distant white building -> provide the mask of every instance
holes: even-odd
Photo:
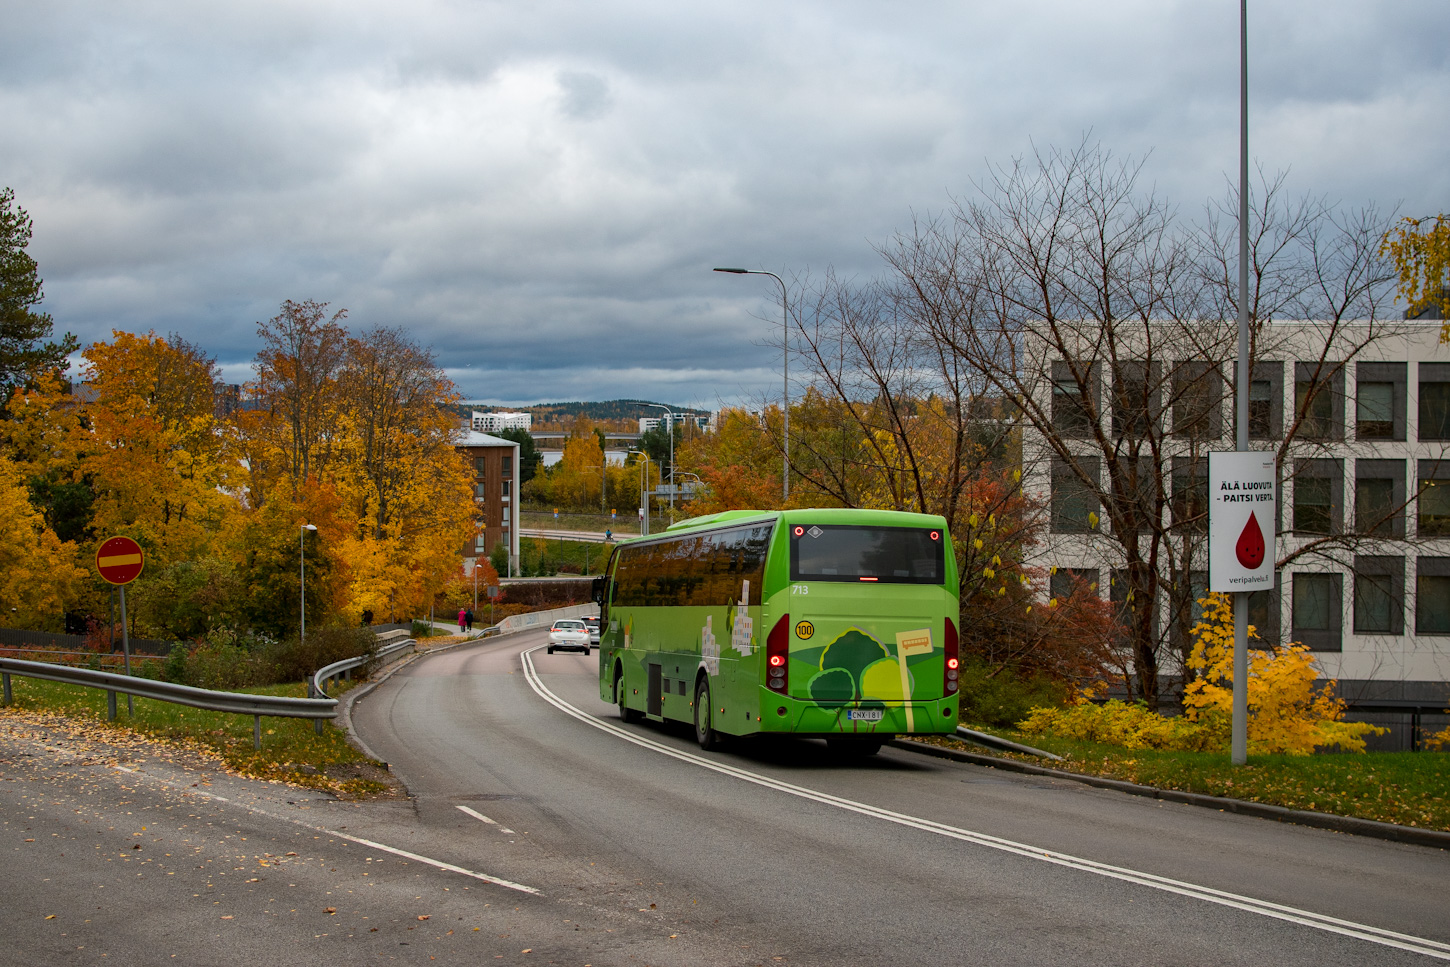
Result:
[[[670,429],[681,424],[693,423],[699,430],[710,431],[714,426],[714,418],[710,415],[700,415],[676,413],[670,413],[664,416],[644,418],[639,418],[639,432],[643,434],[658,428]]]
[[[489,434],[511,429],[521,429],[527,431],[531,428],[531,414],[526,412],[494,412],[488,413],[473,411],[471,419],[472,429],[477,432]]]

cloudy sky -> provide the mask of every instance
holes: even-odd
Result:
[[[247,379],[259,321],[275,315],[282,300],[316,299],[347,310],[353,327],[404,326],[433,351],[466,396],[501,403],[638,397],[705,406],[771,392],[779,385],[778,307],[771,279],[712,274],[717,264],[767,269],[790,279],[831,267],[846,277],[879,273],[874,247],[912,219],[971,192],[973,179],[1037,145],[1073,146],[1088,131],[1116,154],[1148,155],[1147,179],[1190,218],[1237,167],[1238,4],[1224,0],[1132,0],[702,3],[631,0],[485,2],[48,0],[8,3],[0,36],[0,177],[36,221],[33,245],[56,324],[90,342],[116,329],[178,333],[210,351],[233,382]],[[1250,4],[1251,154],[1269,170],[1288,169],[1293,190],[1424,214],[1450,209],[1449,4],[1442,0],[1257,0]]]

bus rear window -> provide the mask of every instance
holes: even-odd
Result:
[[[790,529],[791,580],[862,583],[926,584],[938,585],[944,582],[944,554],[945,536],[942,531],[929,529],[793,524]]]

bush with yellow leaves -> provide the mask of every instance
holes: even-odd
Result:
[[[1230,598],[1214,592],[1203,600],[1203,619],[1194,628],[1195,644],[1188,665],[1198,675],[1185,686],[1183,718],[1165,718],[1140,705],[1111,701],[1101,706],[1084,702],[1068,708],[1036,708],[1018,726],[1026,733],[1045,733],[1132,748],[1153,748],[1182,751],[1225,751],[1231,739],[1234,632]],[[1321,747],[1363,752],[1367,734],[1382,734],[1386,730],[1366,723],[1343,722],[1344,702],[1332,694],[1332,681],[1316,687],[1317,673],[1309,648],[1295,642],[1277,649],[1249,651],[1248,744],[1250,753],[1306,755]]]
[[[1101,706],[1087,701],[1065,708],[1036,708],[1017,727],[1030,734],[1050,733],[1056,736],[1119,746],[1130,749],[1150,748],[1183,751],[1216,751],[1227,746],[1231,723],[1223,716],[1214,712],[1194,719],[1165,717],[1149,710],[1144,704],[1110,700]]]
[[[1248,709],[1248,751],[1255,754],[1280,753],[1307,755],[1319,748],[1337,747],[1343,751],[1364,752],[1366,735],[1381,734],[1386,730],[1367,723],[1343,722],[1345,702],[1333,695],[1333,681],[1316,686],[1318,675],[1311,652],[1302,644],[1292,643],[1274,650],[1249,650]],[[1184,687],[1185,716],[1194,718],[1213,713],[1231,715],[1234,638],[1233,618],[1229,595],[1212,592],[1203,600],[1203,618],[1194,628],[1195,643],[1188,665],[1198,675]]]

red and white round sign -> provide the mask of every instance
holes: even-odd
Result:
[[[144,557],[142,549],[138,543],[129,537],[117,536],[106,540],[96,550],[96,566],[101,577],[109,583],[117,585],[123,585],[132,582],[141,574],[144,563]]]

